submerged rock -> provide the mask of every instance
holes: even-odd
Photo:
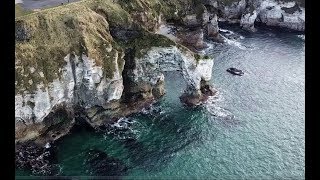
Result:
[[[60,169],[59,168],[56,164],[53,163],[57,160],[55,160],[55,153],[53,148],[51,147],[45,146],[47,147],[42,147],[32,142],[29,142],[21,144],[17,144],[15,150],[15,164],[16,168],[27,170],[31,170],[31,172],[35,175],[46,176],[50,176],[59,174]]]
[[[128,167],[120,160],[109,156],[104,152],[97,149],[91,149],[86,153],[86,157],[85,164],[88,165],[88,170],[92,175],[97,176],[115,176],[111,178],[115,178],[117,179],[121,177],[119,176],[125,175],[125,174],[128,169]]]
[[[192,107],[200,105],[202,102],[206,100],[206,97],[201,95],[202,94],[194,94],[184,93],[184,94],[180,96],[180,101],[187,106]]]

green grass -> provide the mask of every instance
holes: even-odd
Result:
[[[114,3],[110,0],[84,0],[77,2],[63,5],[40,10],[41,11],[22,16],[16,17],[16,32],[26,32],[28,38],[24,40],[20,38],[16,39],[15,51],[16,67],[16,93],[20,93],[24,91],[33,92],[37,89],[37,85],[43,83],[45,87],[52,81],[61,77],[61,69],[66,63],[64,59],[68,53],[73,53],[78,56],[84,54],[95,61],[96,65],[103,67],[104,76],[108,78],[112,78],[117,65],[121,73],[124,62],[124,49],[131,47],[135,49],[137,58],[141,57],[152,47],[166,47],[174,45],[179,45],[162,35],[156,34],[149,30],[154,28],[158,20],[156,16],[161,13],[170,18],[177,11],[181,13],[186,3],[190,3],[192,0],[177,0],[167,1],[145,0],[131,0],[128,6],[125,0]],[[142,36],[134,39],[127,43],[119,42],[115,41],[110,34],[110,27],[127,28],[134,28],[142,32]],[[140,11],[145,12],[147,21],[141,21],[137,15]],[[36,72],[31,72],[29,68],[34,68]],[[39,76],[42,72],[45,76]],[[34,81],[31,85],[30,80]]]

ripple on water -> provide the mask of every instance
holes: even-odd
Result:
[[[253,52],[249,49],[239,49],[238,44],[233,42],[224,44],[212,43],[204,52],[214,56],[215,60],[212,83],[218,90],[217,95],[209,98],[202,108],[192,109],[187,109],[182,106],[179,100],[179,96],[186,85],[180,81],[184,77],[174,74],[165,75],[167,92],[160,102],[144,109],[141,113],[126,118],[122,118],[107,127],[108,131],[100,133],[92,133],[84,132],[71,135],[63,139],[59,147],[59,164],[63,167],[62,174],[73,175],[86,175],[86,170],[83,166],[86,150],[93,147],[102,150],[112,157],[120,159],[129,167],[128,178],[142,177],[149,178],[169,177],[173,178],[182,177],[229,179],[282,179],[287,178],[304,179],[304,91],[304,43],[295,35],[272,32],[272,35],[259,31],[251,35],[240,33],[236,30],[229,31],[222,29],[226,34],[239,35],[240,39],[230,39],[244,46],[251,46],[256,48]],[[245,76],[235,77],[225,71],[231,66],[235,66],[245,71]]]

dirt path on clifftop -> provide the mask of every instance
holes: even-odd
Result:
[[[61,5],[61,3],[66,4],[68,3],[68,0],[15,0],[15,4],[20,3],[21,3],[23,8],[32,10],[37,9],[49,8],[50,7]],[[79,1],[81,0],[69,0],[69,3]]]

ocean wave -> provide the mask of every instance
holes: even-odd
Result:
[[[236,34],[234,32],[229,30],[220,28],[219,31],[223,32],[224,33],[228,33],[229,35]]]
[[[151,116],[164,114],[165,112],[161,106],[153,104],[152,104],[147,107],[143,108],[141,112],[140,113],[144,115],[151,115]]]
[[[244,45],[240,42],[238,41],[241,40],[245,39],[245,37],[240,35],[239,34],[229,30],[225,29],[219,29],[220,32],[222,32],[221,36],[222,36],[226,43],[229,45],[235,46],[242,50],[253,50],[256,48],[245,46],[247,45]]]
[[[235,46],[242,50],[247,50],[248,48],[243,45],[241,45],[243,44],[239,42],[234,40],[231,40],[223,36],[222,36],[227,44]]]
[[[215,117],[227,120],[231,120],[234,119],[234,115],[229,111],[228,110],[217,105],[217,102],[219,102],[223,101],[223,96],[218,93],[217,95],[210,97],[209,98],[205,104],[206,110],[207,108],[208,113]]]
[[[303,40],[305,40],[305,35],[297,35],[297,37]]]
[[[129,128],[127,127],[135,122],[134,120],[130,118],[123,117],[118,120],[118,121],[111,125],[111,127],[122,128]]]
[[[132,127],[133,124],[137,122],[135,120],[131,118],[124,117],[122,118],[121,118],[116,122],[112,124],[108,124],[104,125],[104,130],[105,134],[104,138],[106,138],[111,135],[113,137],[119,139],[135,139],[138,132]]]

